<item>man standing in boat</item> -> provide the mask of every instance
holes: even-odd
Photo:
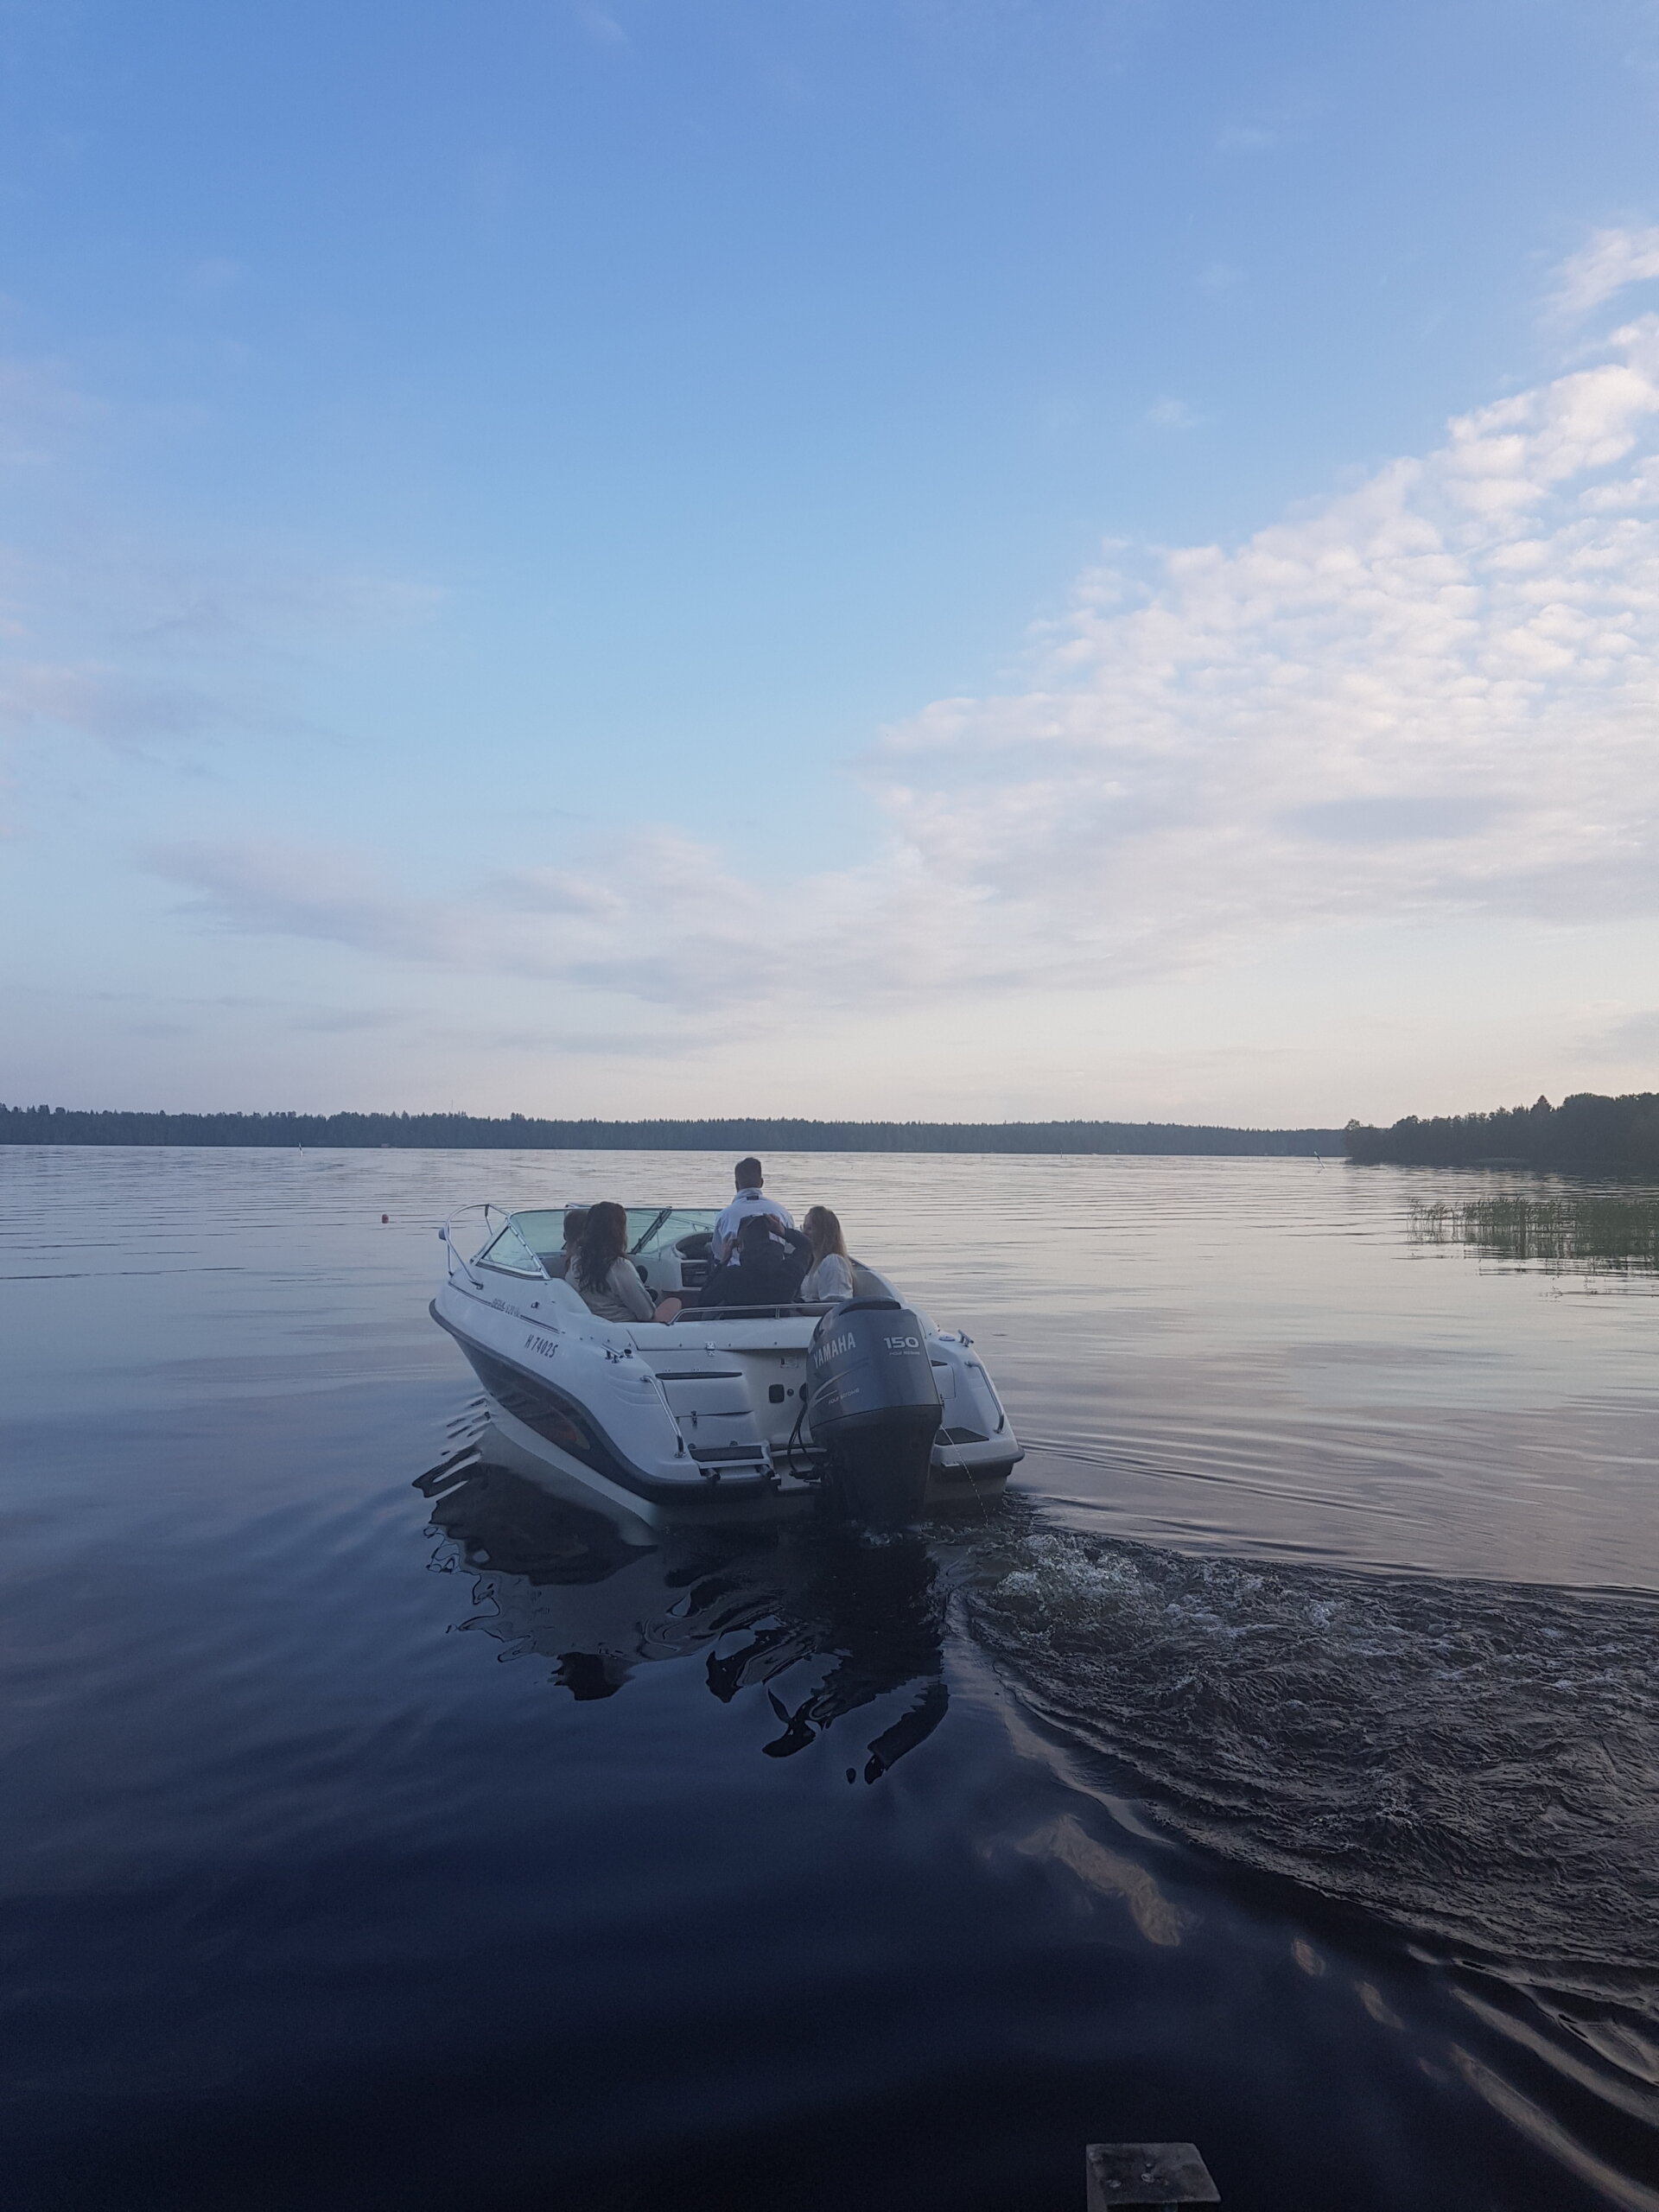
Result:
[[[734,1170],[735,1196],[721,1214],[715,1224],[712,1241],[713,1256],[717,1263],[724,1263],[734,1248],[742,1221],[759,1212],[767,1214],[784,1230],[793,1230],[795,1225],[787,1208],[764,1193],[762,1164],[752,1156],[738,1162]]]

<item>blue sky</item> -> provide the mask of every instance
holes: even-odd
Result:
[[[0,0],[0,1096],[85,1104],[1117,1116],[1313,1122],[1659,1083],[1659,462],[1658,22],[1634,4],[847,4],[149,5]]]

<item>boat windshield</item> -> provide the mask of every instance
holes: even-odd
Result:
[[[648,1258],[677,1247],[682,1239],[692,1235],[711,1235],[719,1217],[719,1209],[663,1209],[629,1247],[635,1258]],[[635,1236],[635,1213],[629,1210],[630,1237]]]
[[[712,1231],[720,1212],[718,1208],[696,1209],[631,1205],[626,1208],[629,1256],[646,1260],[675,1246],[684,1236]],[[564,1206],[550,1209],[523,1210],[510,1216],[510,1224],[526,1245],[545,1261],[563,1250]]]
[[[518,1232],[510,1218],[508,1224],[478,1255],[479,1262],[516,1274],[536,1275],[541,1272],[539,1256],[533,1247]]]

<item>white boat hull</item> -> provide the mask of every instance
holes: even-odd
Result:
[[[805,1401],[807,1355],[819,1314],[786,1310],[757,1319],[689,1313],[676,1323],[613,1325],[596,1319],[563,1281],[530,1278],[454,1257],[431,1308],[433,1318],[454,1337],[480,1378],[501,1433],[560,1490],[591,1495],[651,1530],[668,1522],[785,1516],[813,1508],[822,1494],[822,1453],[814,1443]],[[963,1338],[928,1327],[927,1351],[944,1410],[924,1499],[926,1512],[983,1504],[999,1495],[1021,1452],[988,1377]]]

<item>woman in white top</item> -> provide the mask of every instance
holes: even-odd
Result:
[[[816,1205],[804,1214],[802,1227],[809,1243],[812,1262],[798,1294],[802,1300],[838,1302],[855,1296],[854,1265],[848,1254],[842,1229],[835,1212]]]
[[[627,1224],[625,1208],[613,1202],[599,1202],[591,1207],[570,1258],[566,1279],[596,1317],[620,1323],[652,1320],[656,1311],[655,1302],[627,1255]]]

